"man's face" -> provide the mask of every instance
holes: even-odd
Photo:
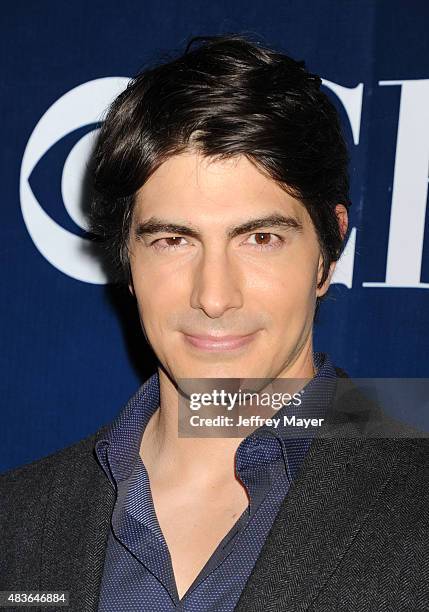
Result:
[[[329,279],[321,289],[315,288],[322,275],[322,258],[314,226],[303,204],[287,194],[242,155],[225,161],[213,161],[192,152],[172,157],[158,168],[137,194],[130,235],[131,290],[136,296],[141,320],[155,354],[174,381],[180,378],[279,378],[301,359],[304,353],[310,354],[312,345],[312,327],[316,298],[327,291]],[[163,223],[184,226],[156,231],[144,224],[155,219]],[[194,336],[248,336],[231,342],[226,339],[220,342]],[[251,228],[234,229],[252,220],[272,217]],[[189,236],[183,227],[191,228],[196,234]]]

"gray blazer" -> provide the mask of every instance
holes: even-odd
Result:
[[[350,391],[333,402],[328,420],[332,429],[324,424],[308,451],[297,478],[287,494],[236,607],[235,612],[427,612],[429,608],[429,537],[428,439],[389,418],[359,393],[350,381]],[[93,435],[47,457],[0,475],[0,590],[70,591],[70,611],[96,612],[111,517],[115,499],[114,492],[94,454],[94,444],[106,429],[106,425]],[[377,432],[383,428],[390,431],[390,437],[378,437]],[[339,377],[345,374],[337,368]]]

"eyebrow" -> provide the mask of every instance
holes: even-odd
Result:
[[[281,214],[272,214],[267,216],[251,219],[237,226],[228,228],[227,233],[228,238],[231,239],[239,235],[262,228],[269,227],[277,227],[302,231],[303,227],[301,223],[294,217]],[[137,238],[150,234],[150,235],[162,232],[173,233],[191,237],[197,239],[201,239],[201,234],[195,227],[174,223],[156,217],[152,217],[137,224],[134,233]]]

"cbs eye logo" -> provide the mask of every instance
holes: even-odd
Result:
[[[20,199],[23,218],[29,234],[37,249],[50,264],[65,274],[77,280],[95,284],[104,284],[109,282],[100,260],[96,255],[94,244],[84,237],[84,231],[87,230],[84,211],[85,199],[85,178],[98,132],[102,114],[116,96],[124,90],[130,79],[123,77],[106,77],[84,83],[66,93],[49,108],[36,125],[28,141],[22,160],[20,175]],[[66,158],[57,172],[41,174],[40,189],[33,189],[33,174],[37,174],[42,159],[54,153],[57,146]],[[70,138],[73,144],[71,150],[64,153],[64,144],[70,145]],[[57,154],[52,156],[57,165],[59,158]]]

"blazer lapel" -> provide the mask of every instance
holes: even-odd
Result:
[[[40,590],[63,590],[70,592],[70,610],[82,612],[96,612],[98,608],[98,600],[107,545],[107,541],[115,497],[114,489],[106,477],[93,452],[94,445],[105,430],[106,426],[74,448],[72,456],[68,453],[59,465],[52,487],[50,501],[45,522],[42,547],[41,576]]]
[[[236,612],[276,611],[301,612],[308,609],[340,562],[361,526],[368,517],[372,506],[383,490],[400,459],[399,452],[396,461],[387,462],[381,451],[383,445],[389,444],[389,440],[363,437],[362,433],[373,415],[376,421],[380,411],[370,413],[367,400],[352,391],[335,402],[328,420],[332,425],[330,436],[326,424],[321,428],[320,435],[313,441],[296,480],[292,485],[279,511],[267,539],[236,607]]]

